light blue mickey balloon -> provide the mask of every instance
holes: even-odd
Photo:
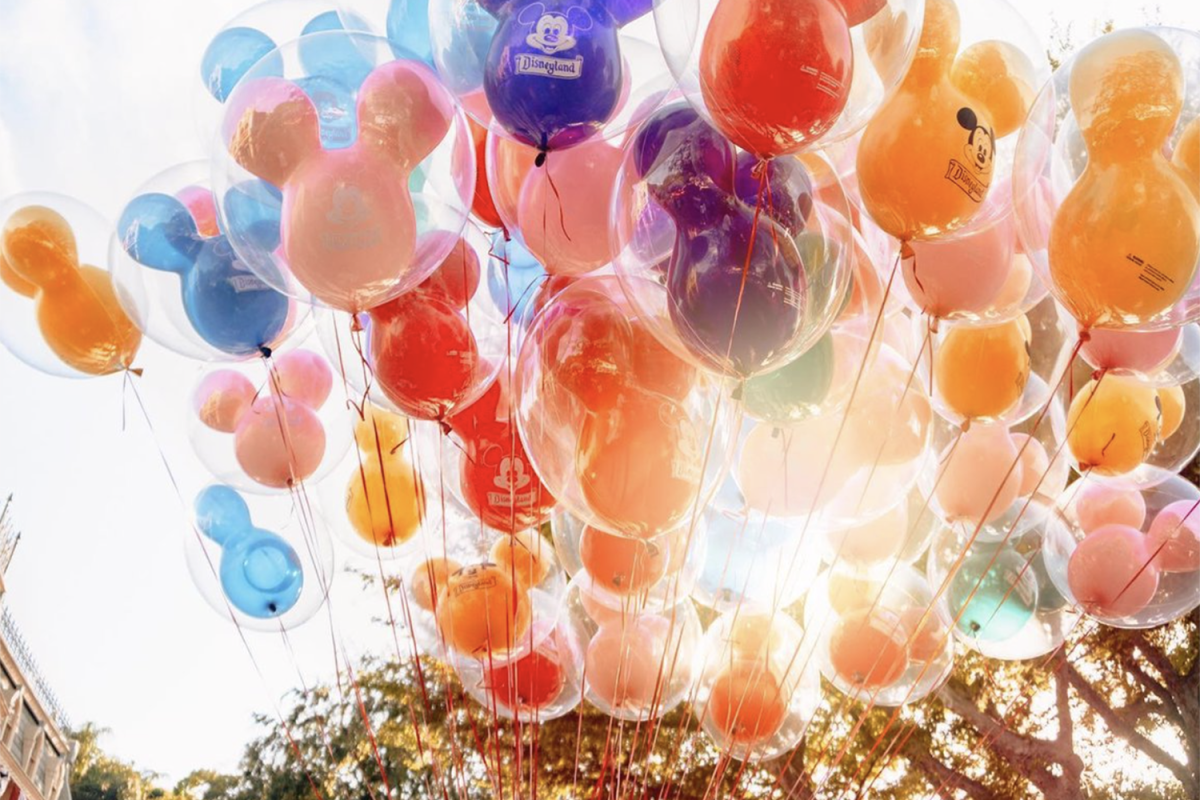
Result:
[[[310,77],[320,77],[335,81],[351,93],[355,92],[374,67],[373,61],[367,58],[361,45],[356,41],[355,34],[346,31],[336,11],[329,11],[315,17],[302,29],[298,47],[298,56],[305,74]]]
[[[247,503],[238,492],[228,486],[214,485],[203,490],[195,500],[196,523],[201,532],[222,547],[219,575],[223,591],[232,606],[248,616],[260,619],[270,619],[284,614],[296,605],[301,593],[304,579],[301,563],[295,549],[276,533],[253,526]]]
[[[502,232],[492,237],[492,253],[496,254],[489,261],[487,276],[489,293],[493,303],[510,319],[517,322],[523,327],[528,325],[530,315],[528,310],[539,287],[549,277],[544,268],[526,248],[514,240],[505,242]],[[498,255],[506,255],[508,260],[507,269],[504,262]]]
[[[430,35],[429,0],[391,0],[386,20],[386,34],[395,55],[399,58],[415,57],[433,68],[433,50]]]
[[[253,66],[276,49],[276,44],[270,37],[255,28],[236,26],[220,31],[207,46],[201,61],[201,75],[210,94],[219,102],[224,103],[238,83]],[[273,53],[272,60],[255,73],[261,76],[282,76],[283,65],[278,53]]]
[[[182,301],[189,323],[202,339],[217,350],[234,357],[246,357],[259,352],[279,337],[287,321],[289,301],[252,272],[237,257],[225,236],[202,237],[190,212],[178,199],[166,194],[152,193],[136,196],[125,208],[117,225],[123,249],[138,263],[150,268],[180,275]],[[277,212],[272,226],[278,239],[279,222]]]

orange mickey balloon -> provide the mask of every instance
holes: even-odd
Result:
[[[665,575],[667,570],[667,552],[655,541],[648,541],[620,536],[586,525],[580,535],[579,552],[582,564],[594,581],[608,591],[618,595],[632,595],[645,591]]]
[[[885,102],[864,130],[856,159],[860,191],[868,213],[884,231],[900,239],[930,238],[961,228],[978,212],[992,182],[995,132],[984,103],[957,87],[950,78],[959,42],[959,14],[952,0],[928,0],[918,49],[908,73],[894,95]]]
[[[933,369],[937,390],[948,407],[966,419],[984,419],[1000,417],[1019,403],[1030,375],[1031,362],[1027,319],[1022,316],[997,325],[984,327],[956,327],[949,331],[938,346]]]
[[[515,578],[518,585],[525,588],[530,588],[541,583],[550,572],[552,565],[550,553],[552,547],[535,531],[521,531],[498,539],[491,549],[490,556],[499,567]]]
[[[531,621],[531,607],[526,589],[511,580],[509,572],[498,565],[489,563],[468,566],[450,575],[439,589],[436,617],[439,630],[449,646],[461,654],[484,658],[489,653],[501,653],[512,649],[528,629]]]
[[[354,432],[356,443],[360,450],[368,454],[380,452],[384,455],[397,453],[407,440],[409,435],[407,418],[373,405],[367,405],[363,418],[356,422]]]
[[[111,276],[97,267],[80,264],[73,230],[67,220],[54,210],[40,206],[27,206],[14,212],[5,223],[0,244],[0,276],[11,289],[35,301],[38,326],[44,339],[56,356],[73,369],[96,377],[128,369],[140,346],[142,334],[119,305]]]
[[[422,562],[413,572],[410,578],[410,586],[413,598],[417,605],[424,610],[432,612],[436,610],[437,600],[441,588],[446,585],[450,575],[459,571],[462,567],[458,562],[447,558],[436,557]]]
[[[750,746],[759,744],[773,736],[781,727],[787,714],[787,696],[780,681],[762,661],[735,661],[715,679],[709,699],[708,711],[718,730],[733,743]]]
[[[1145,460],[1158,441],[1160,425],[1158,395],[1154,388],[1127,377],[1105,374],[1098,380],[1091,381],[1080,390],[1072,400],[1067,417],[1068,445],[1083,471],[1091,469],[1100,475],[1120,475],[1134,470]]]
[[[1193,192],[1200,195],[1200,116],[1190,122],[1185,128],[1176,146],[1172,159],[1172,163],[1185,174],[1186,179]]]
[[[861,609],[852,611],[839,621],[830,638],[829,651],[832,666],[836,673],[853,686],[872,690],[884,688],[898,681],[908,666],[907,634],[898,618],[888,612],[877,610]]]
[[[955,60],[951,74],[951,82],[969,96],[976,98],[986,109],[994,124],[996,138],[1002,138],[1017,130],[1025,120],[1036,94],[1034,65],[1026,55],[1010,43],[996,40],[986,40],[972,45],[964,50]]]
[[[1143,323],[1173,306],[1190,287],[1200,255],[1200,204],[1181,172],[1167,161],[1162,151],[1182,111],[1185,82],[1180,60],[1166,42],[1148,31],[1130,30],[1106,35],[1086,47],[1077,57],[1068,82],[1071,104],[1088,152],[1087,167],[1058,210],[1052,223],[1049,245],[1050,274],[1060,300],[1084,327],[1119,327]]]
[[[387,455],[382,459],[374,451],[364,454],[361,471],[354,471],[348,481],[346,493],[346,508],[348,517],[356,533],[365,540],[382,547],[393,547],[410,540],[417,533],[424,515],[424,494],[420,479],[415,469],[401,454]]]
[[[845,9],[835,0],[720,0],[708,25],[700,50],[700,86],[704,101],[722,135],[763,160],[795,152],[812,145],[836,123],[848,100],[853,68],[853,48]]]

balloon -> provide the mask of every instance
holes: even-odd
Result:
[[[175,193],[175,199],[185,207],[192,218],[200,237],[209,238],[220,235],[220,229],[218,219],[215,199],[209,189],[198,186],[188,186]]]
[[[1193,119],[1184,130],[1176,146],[1172,159],[1173,164],[1189,177],[1188,183],[1196,194],[1200,196],[1200,119]]]
[[[1105,525],[1088,534],[1078,545],[1070,557],[1067,570],[1068,583],[1077,603],[1090,615],[1111,618],[1129,617],[1138,613],[1148,605],[1158,591],[1159,579],[1158,569],[1151,561],[1143,534],[1137,529],[1121,525]]]
[[[1026,569],[1026,560],[1012,550],[1005,548],[997,552],[991,548],[977,547],[976,552],[967,557],[952,578],[948,592],[950,611],[956,620],[958,629],[971,637],[989,641],[1003,641],[1017,635],[1031,619],[1038,606],[1038,585],[1033,569]]]
[[[251,68],[275,49],[276,44],[270,37],[255,28],[236,26],[221,30],[207,46],[201,60],[201,76],[210,95],[223,104],[238,83]]]
[[[257,398],[239,421],[234,435],[235,455],[242,470],[255,482],[271,488],[289,488],[311,476],[320,465],[324,457],[326,441],[325,430],[315,411],[301,402],[285,397],[262,395]]]
[[[1181,340],[1181,330],[1177,328],[1151,331],[1132,331],[1097,328],[1090,331],[1079,352],[1089,364],[1100,370],[1126,369],[1145,374],[1153,373],[1168,363],[1177,354]]]
[[[358,137],[351,146],[328,150],[322,147],[317,109],[298,84],[268,76],[244,82],[231,98],[225,133],[229,152],[243,168],[283,191],[282,244],[289,268],[302,285],[324,303],[354,313],[369,309],[421,281],[416,262],[416,221],[409,189],[409,174],[451,130],[455,116],[454,102],[427,67],[398,60],[375,68],[358,92]]]
[[[279,356],[274,361],[273,388],[276,393],[299,402],[312,409],[318,409],[326,402],[332,389],[333,374],[327,359],[311,351],[301,349],[292,351]]]
[[[571,147],[596,134],[616,109],[622,86],[623,65],[616,30],[650,11],[650,0],[479,0],[480,4],[501,23],[493,36],[484,71],[484,89],[495,119],[520,142],[543,151]]]
[[[387,36],[397,57],[402,59],[410,54],[433,68],[433,55],[430,37],[429,0],[390,0],[385,23]]]
[[[1141,529],[1146,519],[1146,505],[1144,497],[1139,491],[1114,487],[1101,483],[1089,481],[1080,488],[1073,501],[1072,508],[1081,530],[1085,533],[1090,533],[1106,525],[1118,525],[1137,529]]]
[[[1146,548],[1153,557],[1153,565],[1163,572],[1200,572],[1200,511],[1194,501],[1180,500],[1167,505],[1156,514],[1146,535]]]
[[[832,384],[835,363],[833,337],[827,333],[808,350],[782,368],[755,376],[746,381],[742,395],[742,400],[748,414],[762,421],[780,423],[799,420],[814,413],[827,397]]]
[[[1028,497],[1040,490],[1047,495],[1046,481],[1045,477],[1051,465],[1050,459],[1045,447],[1037,439],[1022,433],[1013,433],[1011,437],[1013,446],[1017,449],[1020,463],[1021,483],[1018,493],[1022,497]]]
[[[801,159],[778,159],[761,163],[747,152],[738,153],[734,181],[734,192],[743,202],[765,214],[794,236],[802,232],[813,210],[814,202],[813,180]],[[840,190],[840,185],[835,181],[831,188]],[[823,166],[826,162],[816,160],[815,165]]]
[[[918,50],[906,77],[894,95],[887,100],[864,129],[857,156],[857,169],[860,192],[867,212],[885,232],[900,239],[931,238],[962,228],[979,210],[991,185],[996,135],[984,105],[951,83],[950,76],[959,41],[959,15],[952,0],[928,0]]]
[[[525,590],[539,585],[549,574],[552,567],[551,553],[552,547],[535,531],[523,531],[499,538],[490,550],[490,558],[498,566],[515,579],[517,585]]]
[[[859,25],[872,18],[888,5],[887,0],[838,0],[838,4],[846,15],[848,25],[852,27]]]
[[[253,526],[249,509],[244,499],[231,487],[215,485],[204,489],[195,499],[196,524],[199,531],[222,547],[219,572],[222,589],[230,604],[241,612],[258,619],[267,619],[280,616],[294,607],[300,596],[304,581],[304,575],[299,557],[293,547],[277,534]]]
[[[829,549],[836,557],[835,563],[866,567],[881,563],[898,557],[907,541],[909,522],[907,503],[901,502],[878,518],[854,527],[837,529],[829,534]]]
[[[193,396],[193,405],[198,416],[205,425],[214,430],[225,433],[234,433],[239,422],[250,408],[255,396],[255,389],[249,378],[236,371],[228,370],[218,370],[205,376],[197,388]]]
[[[865,377],[849,410],[846,432],[854,442],[849,447],[863,453],[869,453],[872,463],[876,458],[881,465],[907,464],[921,456],[928,442],[933,413],[929,398],[917,379],[909,380],[911,370],[902,357],[878,358],[871,371],[869,377]]]
[[[35,301],[38,325],[42,336],[56,356],[73,369],[89,375],[100,376],[128,369],[140,346],[141,334],[119,304],[111,276],[97,267],[80,264],[73,230],[67,220],[54,210],[41,206],[26,206],[13,212],[5,222],[0,243],[0,277],[14,291]]]
[[[1200,202],[1178,172],[1161,153],[1181,113],[1185,82],[1179,59],[1167,43],[1148,31],[1123,31],[1096,40],[1079,53],[1070,77],[1070,102],[1088,151],[1088,165],[1059,208],[1052,225],[1049,246],[1050,273],[1060,299],[1083,327],[1122,327],[1144,322],[1166,311],[1182,297],[1192,282],[1200,255]]]
[[[668,620],[654,615],[643,615],[601,626],[588,644],[585,659],[585,675],[590,692],[610,707],[623,710],[650,709],[672,669],[672,661],[668,649],[670,633]]]
[[[951,72],[951,82],[967,95],[977,99],[994,122],[996,138],[1003,138],[1018,129],[1025,120],[1037,91],[1035,69],[1028,56],[1007,41],[985,40],[974,44],[962,51],[955,60]]]
[[[933,613],[929,613],[926,608],[910,607],[901,612],[901,624],[908,633],[909,658],[914,662],[925,664],[932,662],[944,651],[947,637],[946,629]]]
[[[484,679],[486,688],[494,694],[498,703],[511,710],[539,710],[552,703],[562,693],[566,680],[563,667],[553,655],[539,651],[535,651],[515,661],[501,665],[490,665],[485,668]]]
[[[705,105],[724,136],[761,159],[770,159],[812,146],[834,125],[848,101],[853,67],[853,48],[845,12],[836,0],[786,0],[765,5],[755,0],[719,0],[705,33],[700,52],[700,86]]]
[[[1186,412],[1186,398],[1181,386],[1170,386],[1157,389],[1158,400],[1161,410],[1159,441],[1165,441],[1173,435],[1180,427]]]
[[[385,410],[377,406],[368,404],[364,410],[363,417],[355,424],[354,433],[357,446],[364,453],[371,454],[394,455],[407,441],[409,437],[408,421],[403,417]]]
[[[912,242],[914,258],[902,260],[901,273],[909,293],[923,312],[937,318],[947,318],[959,313],[977,313],[995,305],[1012,270],[1014,258],[1014,232],[1011,225],[999,224],[950,241]],[[1016,302],[1025,297],[1022,291]]]
[[[935,495],[946,521],[961,521],[971,525],[985,524],[1000,518],[1018,498],[1023,481],[1022,467],[1017,458],[1017,449],[1004,426],[974,425],[960,435],[951,453],[947,457],[937,481]]]
[[[1017,318],[998,325],[983,327],[953,327],[938,344],[933,367],[934,379],[942,399],[953,412],[967,419],[998,419],[1019,404],[1029,379],[1031,367],[1029,321],[1022,315]]]
[[[592,580],[609,592],[621,596],[629,596],[641,594],[658,582],[667,572],[667,552],[657,541],[645,541],[612,534],[590,526],[584,526],[579,542],[579,557]]]
[[[486,162],[487,141],[488,129],[469,117],[468,122],[474,146],[475,158],[477,167],[475,185],[471,208],[476,217],[487,226],[493,228],[503,228],[503,221],[496,207],[489,184],[488,171],[484,166]]]
[[[736,660],[714,680],[709,698],[708,710],[718,730],[731,741],[741,745],[753,746],[774,736],[783,724],[788,708],[788,697],[778,678],[761,660]]]
[[[465,567],[451,574],[439,589],[436,613],[438,628],[447,645],[461,654],[480,658],[513,649],[528,629],[531,619],[531,606],[526,590],[511,580],[508,571],[494,564],[478,564]]]
[[[829,653],[831,665],[838,676],[856,688],[876,690],[889,686],[900,679],[908,665],[908,657],[905,633],[899,626],[899,621],[892,619],[890,613],[863,608],[851,611],[839,620],[829,638]]]
[[[1130,378],[1116,375],[1104,375],[1098,380],[1089,381],[1073,398],[1067,415],[1068,445],[1082,471],[1094,470],[1098,475],[1113,476],[1130,472],[1143,463],[1158,441],[1161,414],[1155,389]]]
[[[488,287],[492,303],[505,313],[505,318],[517,322],[523,326],[527,325],[533,315],[528,313],[538,289],[546,280],[548,275],[542,266],[525,247],[515,240],[506,242],[500,233],[492,239],[492,252],[498,255],[490,260],[488,268]]]
[[[420,608],[430,612],[436,612],[439,594],[448,581],[449,577],[462,569],[462,565],[452,559],[436,557],[422,562],[412,573],[409,583],[414,601]]]
[[[442,232],[436,232],[428,237],[432,240],[453,238],[454,242],[449,253],[442,261],[434,272],[419,285],[418,289],[436,295],[457,310],[463,310],[475,294],[479,284],[481,275],[481,268],[478,255],[465,239]],[[427,242],[423,244],[430,249],[442,249]]]
[[[415,467],[407,462],[402,453],[376,446],[372,440],[369,448],[362,451],[359,470],[354,471],[350,476],[345,499],[347,515],[356,533],[366,541],[383,548],[394,547],[410,540],[418,533],[424,514],[425,501],[423,488]]]

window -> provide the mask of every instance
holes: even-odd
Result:
[[[26,754],[31,747],[38,732],[39,724],[28,704],[22,703],[22,709],[13,742],[11,752],[23,768],[27,766],[25,762]]]
[[[44,743],[34,776],[34,782],[38,789],[44,793],[48,787],[47,783],[48,769],[52,762],[56,761],[52,747],[47,739]]]
[[[0,689],[3,689],[5,696],[9,695],[15,687],[16,683],[1,662],[0,664]]]

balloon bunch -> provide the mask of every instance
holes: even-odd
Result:
[[[1200,452],[1200,86],[1200,34],[1159,28],[1115,32],[1090,43],[1052,75],[1037,38],[1006,0],[571,0],[409,0],[372,17],[315,7],[309,0],[271,0],[223,28],[204,55],[205,111],[197,113],[213,158],[164,171],[139,189],[111,228],[75,201],[49,195],[17,196],[0,206],[0,340],[22,360],[54,374],[135,377],[142,338],[204,365],[187,399],[195,454],[208,475],[195,497],[188,565],[206,600],[240,626],[278,631],[302,623],[332,599],[333,549],[377,572],[416,653],[449,663],[470,695],[502,717],[545,721],[587,703],[620,720],[652,720],[683,704],[723,752],[742,760],[773,758],[799,743],[827,685],[870,706],[917,703],[946,680],[963,646],[995,659],[1028,659],[1054,651],[1084,617],[1120,627],[1151,627],[1200,606],[1200,490],[1177,475]]]

